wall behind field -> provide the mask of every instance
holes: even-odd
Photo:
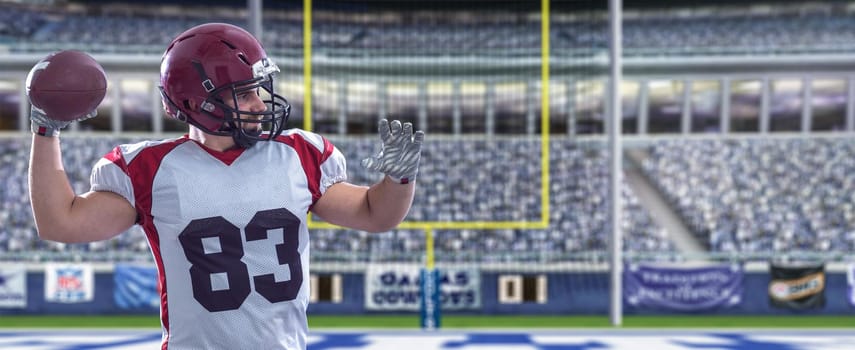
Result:
[[[563,272],[546,274],[548,282],[547,299],[545,303],[529,303],[507,304],[499,303],[497,290],[499,273],[485,271],[481,276],[481,308],[477,310],[459,311],[444,311],[443,314],[566,315],[607,315],[609,310],[608,289],[609,275],[604,272]],[[770,275],[765,272],[746,272],[744,277],[742,302],[734,307],[704,312],[694,312],[698,314],[746,315],[851,315],[855,308],[849,304],[847,278],[846,273],[830,272],[826,273],[825,306],[818,310],[800,311],[775,308],[769,304],[768,290]],[[159,310],[155,308],[129,310],[118,307],[114,298],[115,285],[112,272],[95,272],[95,292],[93,301],[80,303],[59,303],[45,301],[45,273],[29,271],[26,278],[27,298],[26,308],[0,308],[0,315],[33,315],[52,314],[87,315],[150,314],[156,318]],[[407,313],[399,311],[390,312],[370,311],[365,309],[364,278],[363,273],[344,273],[342,277],[343,297],[340,303],[323,302],[310,304],[308,312],[317,315]],[[626,314],[655,314],[664,315],[677,313],[658,310],[626,308]],[[412,312],[415,318],[418,313]]]

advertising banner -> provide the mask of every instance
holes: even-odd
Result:
[[[419,311],[421,303],[421,266],[414,264],[373,264],[368,267],[365,277],[365,306],[367,310],[410,311]],[[480,283],[480,272],[474,268],[438,268],[439,277],[439,302],[443,310],[466,310],[477,309],[481,308]]]
[[[158,284],[157,269],[153,266],[142,266],[123,264],[116,264],[114,274],[114,302],[119,309],[138,311],[154,311],[159,310],[160,304],[160,294],[158,291]]]
[[[24,265],[14,264],[0,264],[0,308],[25,308],[27,304],[26,275],[26,269]]]
[[[67,264],[49,263],[45,265],[45,301],[49,302],[66,303],[72,303],[91,302],[94,298],[94,274],[92,266],[88,264]]]
[[[770,299],[770,304],[775,307],[801,310],[821,308],[825,306],[825,285],[826,278],[823,264],[816,266],[784,266],[772,264],[770,267],[770,282],[768,292]]]
[[[741,265],[733,264],[726,264],[698,267],[683,267],[636,264],[629,264],[624,270],[624,301],[629,307],[648,308],[675,311],[700,311],[733,306],[741,303],[743,290],[742,282],[744,273]]]

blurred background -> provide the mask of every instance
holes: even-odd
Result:
[[[236,24],[253,32],[282,70],[275,87],[292,103],[291,127],[309,128],[329,138],[347,155],[350,181],[368,185],[380,177],[359,167],[359,160],[376,151],[375,129],[378,118],[406,119],[427,133],[415,203],[402,229],[376,234],[311,224],[313,302],[308,311],[314,314],[408,313],[418,309],[418,285],[391,286],[381,276],[413,276],[431,260],[443,273],[443,308],[454,314],[606,315],[609,311],[610,213],[608,123],[621,120],[623,157],[619,189],[624,270],[624,312],[631,314],[683,313],[777,315],[793,313],[851,315],[850,287],[855,239],[855,45],[855,1],[623,1],[621,118],[611,118],[607,91],[609,76],[609,14],[607,1],[587,0],[418,1],[314,0],[308,12],[301,1],[0,1],[0,261],[25,268],[39,282],[47,262],[94,265],[95,299],[57,305],[33,291],[24,304],[0,309],[0,314],[81,313],[157,313],[157,304],[124,306],[114,300],[116,266],[154,266],[144,232],[138,226],[112,240],[84,244],[61,244],[38,239],[28,201],[29,122],[24,83],[29,68],[48,53],[73,48],[91,53],[106,68],[110,88],[97,116],[63,133],[65,167],[77,193],[88,191],[91,166],[119,143],[180,136],[187,126],[164,117],[157,87],[160,56],[173,37],[192,26],[212,21]],[[728,266],[719,276],[729,285],[675,285],[673,290],[634,285],[633,274],[651,267]],[[650,301],[633,289],[666,293],[665,302]],[[675,297],[681,286],[710,297]],[[664,280],[676,273],[666,269],[655,272]]]

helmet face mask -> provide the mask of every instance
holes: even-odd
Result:
[[[212,119],[221,120],[221,126],[215,130],[204,130],[211,134],[223,136],[232,136],[238,145],[245,148],[251,146],[257,141],[273,139],[281,134],[290,115],[291,106],[284,97],[274,92],[272,76],[268,75],[257,79],[253,82],[237,82],[213,90],[203,104],[201,109],[201,113]],[[264,111],[254,111],[241,109],[239,102],[242,94],[258,94],[265,106]]]
[[[168,46],[161,63],[161,93],[167,114],[174,118],[192,125],[209,134],[221,136],[231,136],[238,146],[247,148],[262,140],[270,140],[281,134],[285,127],[290,113],[290,106],[285,98],[275,93],[273,77],[280,69],[268,58],[260,43],[249,33],[237,26],[221,23],[211,23],[193,27],[180,35]],[[257,108],[250,110],[240,105],[239,97],[247,93],[258,93],[265,106],[264,111]]]

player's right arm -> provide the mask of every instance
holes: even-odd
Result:
[[[74,193],[62,163],[59,137],[33,134],[29,172],[30,199],[34,218],[40,239],[69,243],[88,242],[108,239],[130,228],[136,221],[136,211],[125,198],[112,192],[92,191],[79,195]]]

